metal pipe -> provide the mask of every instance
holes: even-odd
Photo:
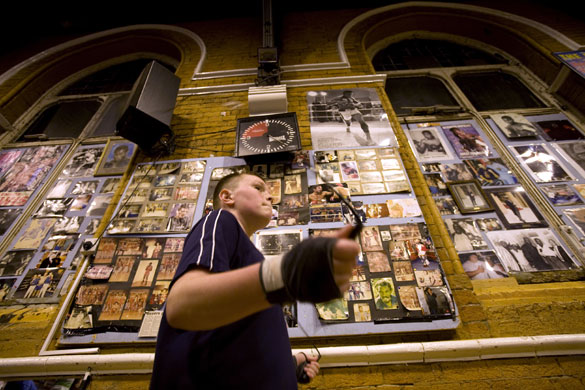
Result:
[[[321,355],[320,365],[324,368],[396,364],[484,360],[508,358],[533,358],[545,356],[585,355],[585,334],[573,334],[569,335],[554,335],[479,339],[376,345],[371,345],[319,348]],[[53,376],[81,376],[90,369],[93,375],[137,374],[151,374],[154,360],[154,353],[128,353],[126,354],[78,355],[8,358],[0,360],[0,378],[35,378]],[[293,353],[302,352],[316,354],[315,349],[294,349]]]

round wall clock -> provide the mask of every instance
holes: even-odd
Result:
[[[257,116],[238,119],[236,131],[236,157],[294,151],[301,149],[301,145],[296,113],[288,113]]]

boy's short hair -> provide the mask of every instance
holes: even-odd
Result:
[[[219,197],[220,192],[225,188],[232,188],[239,183],[239,181],[243,175],[255,176],[265,181],[262,177],[258,175],[253,172],[235,172],[225,176],[219,180],[214,190],[213,197],[213,209],[217,210],[221,208],[221,201]]]

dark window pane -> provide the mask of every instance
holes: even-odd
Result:
[[[78,137],[81,133],[87,124],[100,107],[101,102],[96,100],[79,100],[81,101],[62,102],[51,106],[44,110],[40,116],[32,123],[18,141],[26,141],[38,139],[48,139],[64,137]]]
[[[372,60],[374,68],[378,71],[386,71],[431,68],[502,64],[506,63],[505,59],[477,49],[447,41],[418,39],[410,39],[392,44],[377,53]]]
[[[96,137],[99,136],[109,136],[114,135],[116,127],[116,123],[120,118],[122,116],[126,101],[128,97],[127,94],[116,98],[110,102],[108,106],[104,111],[98,124],[90,136]]]
[[[92,74],[76,82],[69,86],[59,94],[60,96],[75,95],[104,93],[113,92],[130,91],[134,83],[142,71],[153,59],[141,59],[112,66]],[[161,64],[174,72],[175,69],[165,64]]]
[[[525,86],[515,76],[501,72],[487,72],[485,73],[463,73],[455,75],[453,79],[473,105],[477,111],[482,111],[504,109],[539,108],[545,105]]]
[[[458,103],[441,81],[434,77],[420,77],[388,78],[385,89],[391,103],[397,115],[409,115],[413,112],[405,107],[451,106],[459,106]]]

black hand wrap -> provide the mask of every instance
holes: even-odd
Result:
[[[268,301],[280,304],[297,300],[315,303],[325,302],[341,296],[339,289],[336,284],[333,275],[333,262],[332,251],[337,239],[326,237],[317,237],[303,241],[281,257],[272,257],[264,260],[260,267],[260,280]]]

